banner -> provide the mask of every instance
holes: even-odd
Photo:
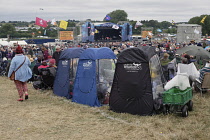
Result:
[[[73,40],[73,31],[60,31],[60,38],[58,39],[63,40]]]
[[[46,28],[48,26],[47,21],[44,20],[40,18],[36,17],[36,20],[35,24],[42,27]]]

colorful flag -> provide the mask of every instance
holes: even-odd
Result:
[[[61,20],[60,23],[59,27],[65,29],[66,30],[68,23],[67,21]]]
[[[194,31],[195,34],[199,34],[199,32],[196,28]]]
[[[51,23],[52,25],[56,25],[57,27],[57,23],[55,19],[55,18],[51,20]]]
[[[46,28],[48,26],[47,21],[44,20],[40,18],[36,17],[36,23],[35,24],[42,27]]]
[[[207,16],[204,16],[200,22],[203,23],[204,23],[205,20]]]
[[[108,15],[106,15],[105,20],[107,21],[111,20],[111,17]]]
[[[137,21],[135,25],[135,29],[137,29],[137,27],[144,25],[139,21]]]
[[[95,33],[99,33],[100,32],[96,29],[95,28]]]
[[[152,32],[148,32],[149,37],[150,36],[153,36]]]
[[[46,37],[46,31],[45,29],[44,34]]]
[[[112,28],[115,29],[119,29],[119,26],[117,25],[113,25]]]
[[[173,19],[172,21],[172,25],[175,25],[175,23]]]

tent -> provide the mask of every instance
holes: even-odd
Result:
[[[154,110],[153,111],[154,105],[154,100],[158,98],[158,92],[164,91],[163,86],[163,80],[161,72],[161,68],[158,55],[156,53],[154,48],[147,46],[140,48],[130,48],[126,49],[120,53],[117,61],[116,66],[113,83],[111,90],[109,103],[110,109],[116,112],[121,112],[133,114],[144,115],[152,115]]]
[[[8,44],[8,41],[1,41],[0,39],[0,45],[5,46],[9,45]]]
[[[9,45],[12,46],[15,44],[23,45],[27,45],[26,41],[11,41],[10,40]]]
[[[65,50],[61,53],[59,60],[57,71],[54,83],[53,90],[54,94],[59,95],[57,96],[65,97],[68,99],[72,98],[71,97],[70,93],[73,89],[70,88],[72,84],[74,81],[75,74],[77,66],[77,59],[73,59],[75,58],[79,58],[81,53],[85,50],[82,48],[70,48]]]
[[[99,82],[100,77],[99,72],[100,67],[99,62],[102,59],[116,59],[116,57],[112,50],[111,49],[106,47],[101,47],[103,48],[89,48],[84,51],[81,55],[79,59],[78,65],[75,82],[74,84],[73,95],[72,101],[78,103],[87,105],[92,106],[101,106],[101,104],[99,100],[97,95],[98,93],[97,86]]]

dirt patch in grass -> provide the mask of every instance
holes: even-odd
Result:
[[[18,99],[18,94],[13,82],[4,77],[0,77],[0,102],[1,100],[0,109],[1,114],[0,117],[0,130],[1,140],[9,139],[14,140],[56,140],[60,139],[65,140],[114,140],[118,139],[123,140],[152,139],[157,140],[179,139],[183,140],[198,139],[209,139],[210,137],[210,93],[206,93],[203,98],[198,94],[194,94],[193,100],[194,104],[194,111],[190,112],[188,117],[184,118],[177,114],[176,113],[168,115],[142,116],[133,115],[122,113],[117,113],[110,111],[108,106],[96,108],[91,107],[74,103],[64,98],[54,96],[51,90],[42,91],[33,89],[31,84],[28,84],[29,90],[29,100],[22,102],[15,101]]]

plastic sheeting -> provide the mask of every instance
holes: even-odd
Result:
[[[189,82],[189,78],[188,74],[184,73],[180,73],[178,74],[172,79],[168,82],[166,84],[164,88],[166,90],[168,90],[174,87],[178,87],[180,90],[184,90],[188,88],[189,87],[191,87]]]
[[[196,68],[194,64],[195,63],[186,64],[178,63],[178,67],[177,74],[184,73],[188,74],[188,76],[192,76],[197,78],[198,76],[199,78],[199,72]]]

